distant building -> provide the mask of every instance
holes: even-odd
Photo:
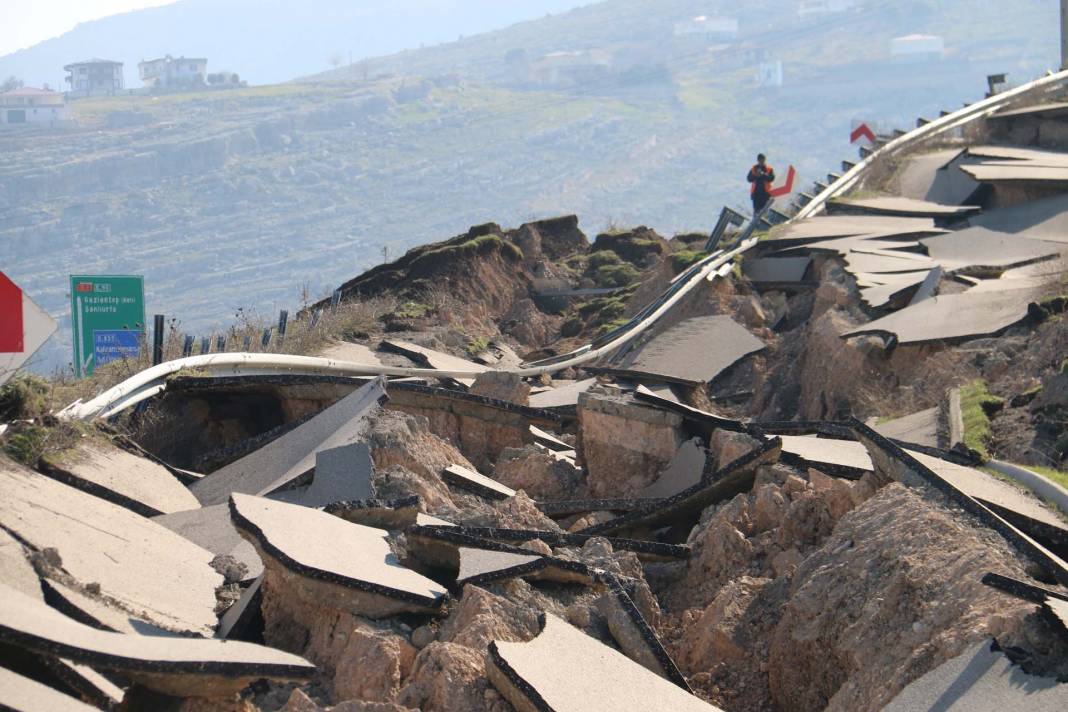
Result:
[[[697,37],[710,40],[731,40],[737,37],[739,30],[739,23],[737,19],[726,17],[712,17],[701,15],[684,22],[676,23],[674,29],[675,37]]]
[[[53,125],[68,118],[66,103],[63,94],[43,89],[24,87],[0,94],[0,124],[40,124]]]
[[[123,62],[95,58],[66,65],[63,70],[69,73],[65,80],[70,86],[70,91],[77,96],[112,95],[124,90]]]
[[[801,0],[798,4],[798,16],[801,18],[824,15],[842,13],[853,9],[856,5],[855,0]]]
[[[915,34],[892,39],[890,45],[892,62],[904,64],[923,63],[940,60],[944,54],[945,46],[943,38],[939,36]]]
[[[164,57],[147,61],[143,61],[138,64],[140,78],[146,88],[162,88],[185,87],[201,85],[205,83],[207,63],[207,58],[188,58],[184,57],[174,58],[170,54]]]
[[[781,60],[775,60],[761,63],[758,68],[757,80],[758,86],[765,87],[781,87],[783,84],[784,73],[783,68],[783,64]]]
[[[582,50],[580,51],[561,51],[548,54],[531,64],[530,71],[532,80],[540,84],[549,85],[579,85],[594,81],[607,75],[612,67],[612,59],[608,52],[601,50]]]

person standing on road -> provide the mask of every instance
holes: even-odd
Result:
[[[757,162],[750,170],[748,174],[748,181],[751,185],[751,195],[754,216],[759,215],[770,199],[770,191],[775,178],[774,169],[767,163],[765,154],[760,153],[757,158]]]

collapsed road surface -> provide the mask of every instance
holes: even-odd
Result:
[[[645,227],[586,240],[573,217],[539,221],[508,232],[493,224],[412,252],[343,285],[341,304],[321,304],[295,318],[283,352],[212,354],[166,363],[89,394],[55,416],[17,400],[0,457],[0,707],[23,710],[86,708],[195,711],[618,710],[1068,710],[1068,521],[1051,479],[1044,498],[985,466],[995,457],[1056,472],[1068,469],[1068,239],[1068,186],[1062,73],[961,110],[889,141],[792,210],[726,235],[706,254],[707,234],[664,239]],[[602,283],[637,275],[625,288]]]

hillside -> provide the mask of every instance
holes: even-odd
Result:
[[[182,329],[201,334],[221,327],[240,307],[268,315],[297,305],[302,291],[317,299],[352,275],[408,248],[492,219],[513,226],[540,216],[576,212],[589,232],[614,224],[647,224],[664,234],[707,229],[723,203],[745,208],[744,174],[755,152],[765,150],[780,169],[792,162],[806,181],[819,179],[852,151],[845,142],[854,117],[902,126],[983,94],[986,73],[1006,71],[1018,82],[1053,64],[1056,50],[1052,9],[1036,2],[1022,4],[1008,30],[995,13],[961,2],[945,2],[938,17],[922,12],[931,5],[874,3],[857,12],[798,24],[790,2],[768,0],[747,5],[740,16],[740,37],[718,54],[671,39],[670,26],[714,5],[683,0],[657,3],[616,0],[449,45],[388,57],[346,75],[221,93],[81,100],[70,105],[81,127],[64,132],[0,132],[0,255],[8,272],[58,317],[66,314],[66,275],[72,271],[145,273],[150,310],[180,318]],[[578,86],[530,86],[499,75],[507,52],[523,48],[531,56],[561,48],[584,49],[595,46],[611,50],[620,62],[607,76]],[[916,31],[944,31],[948,57],[923,72],[891,64],[887,54],[890,37]],[[785,85],[776,89],[757,87],[745,47],[764,47],[784,60]],[[58,342],[41,362],[46,367],[66,362],[67,347]]]
[[[455,40],[462,35],[487,32],[579,6],[584,0],[409,0],[385,4],[360,0],[312,0],[297,7],[284,0],[179,0],[168,5],[129,12],[78,25],[73,30],[29,48],[0,57],[0,76],[19,76],[29,85],[63,87],[63,65],[95,56],[123,62],[127,89],[139,87],[137,62],[169,54],[209,58],[209,71],[231,70],[252,83],[276,83],[329,68],[333,58],[342,63]]]

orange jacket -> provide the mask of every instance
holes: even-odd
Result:
[[[759,194],[768,195],[775,178],[774,170],[770,164],[765,164],[764,168],[766,175],[761,177],[758,173],[760,168],[759,164],[754,164],[750,170],[747,177],[748,182],[751,183],[751,195]]]

